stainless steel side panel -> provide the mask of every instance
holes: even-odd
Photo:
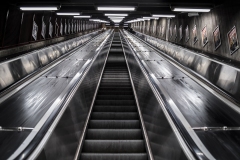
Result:
[[[78,143],[83,131],[83,129],[91,104],[100,76],[103,65],[107,55],[108,49],[111,45],[106,43],[106,44],[101,51],[90,69],[69,103],[66,110],[63,115],[52,134],[44,148],[40,154],[37,159],[40,160],[51,160],[55,159],[60,160],[73,160],[76,150],[78,146]]]
[[[227,131],[223,130],[215,131],[199,131],[192,129],[198,126],[205,127],[221,127],[225,126],[230,127],[236,127],[240,126],[240,117],[238,112],[227,103],[197,83],[192,79],[185,75],[176,67],[166,60],[158,61],[159,60],[151,61],[142,58],[141,63],[145,67],[146,71],[151,78],[162,98],[168,110],[175,122],[179,126],[181,132],[187,130],[189,135],[191,135],[191,139],[195,141],[192,145],[195,143],[200,150],[194,151],[197,156],[205,156],[209,159],[216,159],[223,160],[225,159],[238,160],[240,156],[240,141],[239,130],[232,130]],[[126,33],[129,40],[134,50],[138,50],[133,46],[143,46],[142,48],[149,47],[137,38]],[[213,63],[204,59],[200,63],[199,57],[195,57],[194,60],[199,60],[199,64],[209,66]],[[222,77],[222,82],[226,79],[229,81],[235,79],[237,73],[233,69],[231,75],[235,74],[234,78],[230,77]],[[203,73],[205,72],[204,68],[196,66],[192,66],[192,68],[198,68],[199,73]],[[157,52],[150,52],[153,54],[160,54]],[[223,72],[229,72],[228,68]],[[182,123],[184,127],[181,127]],[[189,138],[187,142],[189,144]],[[189,59],[190,63],[191,59]],[[194,146],[193,150],[195,150]]]
[[[171,160],[186,160],[188,159],[180,146],[178,141],[169,123],[164,114],[162,109],[151,88],[146,78],[139,67],[137,62],[134,57],[132,52],[131,52],[126,44],[123,45],[125,51],[129,66],[132,78],[136,91],[141,111],[146,128],[148,137],[150,142],[150,145],[154,159],[156,160],[160,159]]]
[[[47,125],[46,121],[56,116],[55,114],[60,110],[66,98],[78,81],[80,81],[83,76],[84,72],[89,65],[92,60],[92,58],[96,56],[99,51],[98,45],[102,44],[109,33],[108,31],[92,41],[88,43],[83,47],[85,50],[94,44],[98,44],[89,51],[89,55],[94,56],[87,60],[81,60],[71,59],[71,56],[51,69],[50,71],[45,73],[42,77],[39,77],[28,85],[11,96],[1,103],[0,104],[0,126],[7,127],[27,127],[34,128],[34,130],[29,132],[0,132],[0,155],[1,159],[8,159],[11,155],[10,159],[14,159],[26,148],[22,147],[29,144],[31,141],[35,142],[40,137],[44,135],[37,135],[43,129],[42,125]],[[87,90],[93,88],[88,88],[83,90],[86,97],[82,99],[87,100],[90,96]],[[99,64],[103,58],[105,51],[103,48],[102,54],[98,56],[100,59]],[[85,83],[92,84],[90,77]],[[80,105],[82,104],[87,105],[86,101],[81,101]],[[80,49],[75,52],[81,55],[81,51]],[[101,68],[100,63],[96,68],[98,69]],[[97,73],[94,72],[93,76],[97,76]],[[78,102],[81,99],[77,98]],[[79,108],[79,105],[75,106]],[[83,85],[87,87],[87,85]]]
[[[29,53],[16,58],[8,61],[6,61],[0,64],[0,90],[2,90],[18,81],[37,70],[42,67],[45,66],[58,58],[62,55],[75,48],[98,34],[98,30],[97,32],[90,33],[86,35],[69,40],[38,50]]]
[[[198,75],[199,75],[204,79],[216,86],[234,98],[235,100],[240,101],[240,69],[221,62],[219,61],[206,56],[207,55],[201,55],[200,53],[196,53],[180,46],[178,46],[169,42],[158,39],[154,37],[149,36],[139,32],[136,32],[136,35],[143,40],[147,42],[156,47],[169,56],[183,65],[187,67],[191,70]]]

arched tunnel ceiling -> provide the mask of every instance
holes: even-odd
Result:
[[[98,18],[104,20],[109,20],[105,15],[104,17],[104,13],[114,13],[114,12],[106,11],[98,11],[97,8],[99,6],[132,6],[136,7],[136,11],[127,12],[123,12],[129,14],[124,20],[124,21],[131,20],[136,18],[140,18],[144,16],[151,16],[151,14],[180,14],[175,12],[171,11],[170,7],[173,6],[207,6],[213,8],[222,4],[226,1],[224,0],[169,0],[47,0],[30,0],[13,0],[9,2],[14,5],[31,4],[38,5],[36,4],[47,5],[56,4],[61,5],[60,11],[67,12],[81,12],[81,14],[86,15],[91,15],[93,19],[94,18]],[[116,13],[122,13],[120,12],[115,12]]]

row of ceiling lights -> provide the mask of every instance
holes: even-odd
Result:
[[[44,7],[30,6],[26,6],[24,7],[20,7],[21,10],[27,11],[31,11],[50,10],[58,10],[61,8],[58,6]],[[172,11],[183,12],[209,12],[210,10],[210,8],[189,8],[176,7],[172,8]],[[97,7],[97,10],[104,11],[134,11],[135,9],[135,7]],[[176,16],[174,15],[154,15],[153,13],[152,17],[145,17],[139,18],[129,21],[125,22],[128,23],[147,20],[153,19],[157,19],[160,17],[164,17],[171,18]],[[106,17],[107,15],[109,19],[115,23],[119,23],[129,14],[105,14]],[[89,15],[80,15],[80,13],[60,13],[60,12],[55,14],[60,15],[74,16],[74,18],[91,18],[91,16]],[[105,21],[98,19],[88,19],[91,21],[96,21],[106,23],[109,21]]]

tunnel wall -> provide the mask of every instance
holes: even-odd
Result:
[[[132,23],[132,27],[136,30],[143,33],[156,37],[163,40],[168,40],[168,41],[198,52],[212,56],[215,56],[229,63],[233,63],[232,61],[240,62],[240,49],[233,53],[230,52],[228,38],[227,34],[234,26],[236,27],[237,35],[240,36],[240,23],[239,19],[240,15],[239,5],[233,6],[228,6],[220,6],[215,8],[210,11],[212,12],[204,13],[199,13],[199,16],[192,17],[188,17],[187,13],[183,13],[178,15],[174,18],[171,19],[161,18],[158,20],[154,20],[139,22]],[[219,26],[221,40],[221,44],[219,48],[215,49],[213,31]],[[205,26],[207,27],[207,33],[208,43],[205,45],[203,45],[202,38],[202,31]],[[198,41],[194,43],[193,29],[196,24],[197,37]],[[187,25],[189,32],[189,40],[187,40],[186,31]],[[180,38],[180,26],[182,26],[182,38]],[[176,25],[176,35],[174,29]],[[168,25],[168,20],[169,22],[169,28]],[[151,24],[151,27],[148,25]]]
[[[96,22],[92,22],[78,19],[75,19],[71,16],[57,16],[55,12],[37,11],[39,12],[27,11],[21,11],[18,6],[6,5],[0,5],[0,58],[14,54],[9,52],[6,55],[5,50],[7,49],[30,44],[48,41],[45,45],[49,45],[55,43],[68,39],[76,37],[83,34],[88,33],[101,27],[101,23]],[[32,35],[34,27],[37,28],[35,36]],[[43,28],[45,28],[45,34],[42,34]],[[52,33],[50,29],[49,32],[50,24],[51,23]],[[30,48],[34,48],[33,44]]]

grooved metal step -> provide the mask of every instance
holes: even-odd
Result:
[[[137,120],[138,118],[138,113],[136,112],[126,112],[128,113],[124,112],[93,112],[92,115],[91,119],[96,120]]]
[[[140,153],[145,152],[145,148],[144,141],[142,140],[90,140],[86,139],[84,143],[85,143],[83,148],[82,150],[83,152],[92,153]]]
[[[96,154],[92,153],[83,153],[81,157],[81,160],[147,160],[147,154],[145,153],[129,153],[119,154],[114,153],[110,154],[104,153],[99,154],[101,153]]]
[[[112,129],[136,129],[140,128],[140,121],[138,120],[90,120],[89,124],[89,128],[102,129],[107,129],[105,128]]]
[[[142,139],[142,133],[141,129],[88,129],[88,132],[86,136],[86,139],[91,139],[108,140],[117,140],[115,139],[122,140],[130,140],[128,139],[137,140]]]

